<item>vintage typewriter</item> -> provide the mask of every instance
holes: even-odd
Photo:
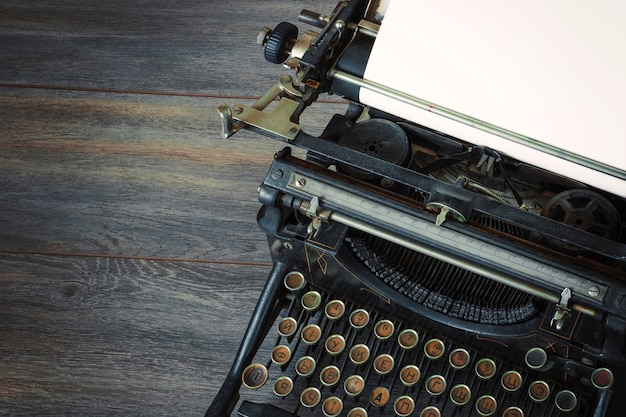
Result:
[[[494,121],[472,116],[472,111],[427,101],[412,92],[430,52],[414,50],[430,39],[419,32],[439,15],[423,2],[342,0],[329,15],[303,10],[298,23],[311,28],[300,35],[297,25],[284,22],[262,31],[258,40],[268,61],[293,69],[293,75],[285,75],[251,107],[238,104],[218,108],[226,138],[244,128],[288,143],[276,156],[259,190],[258,224],[266,234],[274,264],[228,376],[208,410],[206,416],[345,416],[349,417],[396,416],[443,417],[620,416],[626,390],[626,247],[625,243],[626,173],[622,167],[529,136]],[[324,93],[346,100],[346,113],[334,115],[318,138],[304,132],[299,116]],[[392,68],[402,67],[402,56],[416,53],[419,62],[411,79],[399,80]],[[405,31],[393,52],[399,59],[386,62],[380,42]],[[367,71],[377,63],[386,66],[391,84]],[[419,15],[422,21],[404,29],[398,22]],[[622,144],[595,144],[604,152],[617,152]],[[568,124],[583,130],[588,120],[570,119]],[[477,33],[490,25],[476,22]],[[539,117],[542,113],[541,101],[533,111]],[[559,124],[557,114],[548,118]],[[523,84],[515,75],[510,81]]]

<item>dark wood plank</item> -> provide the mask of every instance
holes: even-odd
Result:
[[[67,0],[46,3],[31,0],[0,2],[0,83],[127,90],[170,91],[219,95],[259,95],[286,70],[265,61],[255,39],[263,26],[273,27],[283,19],[296,23],[298,14],[303,8],[322,7],[318,12],[331,13],[334,2],[319,6],[308,1],[268,1],[246,0],[237,2],[189,0],[184,2],[169,0],[149,3],[123,0],[115,0],[104,2]]]
[[[0,178],[0,189],[4,193],[0,203],[0,250],[57,253],[90,253],[116,255],[241,261],[265,261],[269,260],[263,237],[255,223],[258,207],[256,190],[266,173],[274,153],[286,144],[245,132],[227,140],[219,139],[218,132],[220,128],[215,109],[220,101],[206,98],[75,92],[5,90],[0,91],[0,110],[12,116],[1,120],[0,155],[4,173]],[[309,125],[318,126],[341,106],[323,105],[314,108],[308,115]]]
[[[254,222],[258,208],[256,190],[265,175],[274,153],[285,144],[244,132],[227,141],[218,138],[219,124],[214,108],[223,101],[229,104],[264,93],[286,69],[265,62],[255,40],[261,27],[285,20],[295,22],[300,9],[320,6],[307,1],[247,0],[237,3],[199,0],[146,2],[130,0],[104,2],[69,0],[51,2],[9,0],[0,2],[0,301],[0,415],[22,416],[203,415],[224,378],[270,266],[265,238]],[[346,108],[343,104],[320,103],[304,114],[303,125],[309,133],[319,133],[332,113]],[[335,3],[328,3],[316,11],[328,14]]]
[[[100,416],[129,415],[172,416],[202,416],[226,373],[270,266],[226,265],[197,262],[177,262],[114,258],[29,256],[0,254],[0,415],[23,416],[45,415]]]

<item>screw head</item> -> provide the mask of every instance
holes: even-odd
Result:
[[[591,286],[588,290],[588,292],[589,296],[593,297],[597,297],[600,295],[600,291],[599,287],[595,286]]]

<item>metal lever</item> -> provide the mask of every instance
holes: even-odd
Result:
[[[271,88],[250,107],[237,103],[232,109],[226,105],[221,105],[216,108],[222,124],[221,138],[226,139],[247,125],[253,126],[278,135],[287,139],[293,139],[300,130],[299,124],[292,122],[293,116],[302,108],[301,102],[294,99],[303,99],[303,94],[292,85],[292,76],[284,75]],[[288,97],[282,97],[273,112],[263,113],[265,108],[283,93]]]
[[[562,292],[560,302],[556,306],[556,310],[554,315],[550,323],[550,325],[555,327],[557,331],[562,329],[565,316],[569,314],[572,310],[568,307],[572,294],[570,288],[565,288]]]

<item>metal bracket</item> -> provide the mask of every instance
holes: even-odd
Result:
[[[250,107],[238,103],[234,105],[232,109],[226,105],[220,105],[217,109],[222,125],[221,137],[226,139],[247,125],[253,126],[280,136],[288,140],[293,139],[301,129],[299,124],[292,122],[293,116],[302,108],[301,103],[304,97],[303,93],[293,86],[291,75],[284,75],[271,88]],[[284,94],[272,112],[262,112],[265,108],[277,98]]]

